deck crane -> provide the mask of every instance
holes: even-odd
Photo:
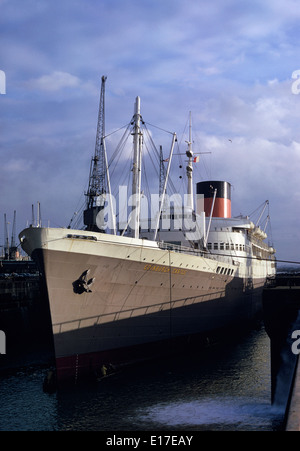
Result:
[[[107,77],[102,75],[99,109],[97,128],[95,150],[94,156],[91,161],[88,190],[86,194],[87,198],[86,204],[86,208],[84,211],[84,223],[87,230],[96,231],[100,231],[96,223],[96,218],[100,210],[104,208],[105,195],[107,192],[106,167],[105,154],[105,146],[104,142],[105,132],[105,84]]]
[[[15,240],[16,236],[16,211],[14,211],[14,217],[12,226],[11,237],[11,242],[9,239],[9,228],[10,222],[7,221],[7,217],[5,213],[4,215],[4,249],[5,259],[12,260],[16,259],[17,252],[17,248]]]
[[[15,249],[16,247],[15,241],[16,233],[16,211],[14,211],[14,216],[12,229],[11,242],[11,250]]]
[[[6,214],[4,214],[4,251],[5,259],[9,259],[10,249],[9,241],[8,224]]]

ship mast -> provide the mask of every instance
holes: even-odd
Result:
[[[187,152],[186,150],[186,155],[188,158],[188,164],[186,168],[187,174],[188,186],[188,190],[187,195],[188,193],[187,207],[191,208],[193,210],[194,206],[193,195],[193,175],[192,177],[193,169],[193,161],[192,140],[192,126],[191,117],[191,113],[190,111],[189,118],[189,141],[187,141],[188,147]]]
[[[160,197],[163,193],[163,190],[165,178],[165,173],[164,164],[163,153],[162,146],[160,146],[160,171],[159,188],[159,195]]]
[[[142,149],[142,134],[140,126],[141,119],[140,108],[140,97],[136,97],[135,108],[133,120],[134,122],[133,133],[133,144],[134,150],[133,167],[132,171],[133,175],[132,180],[132,190],[133,208],[131,216],[132,234],[133,238],[139,238],[140,216],[141,183],[141,171]]]

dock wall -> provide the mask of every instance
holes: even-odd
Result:
[[[0,266],[0,330],[5,334],[6,342],[6,355],[0,355],[0,371],[15,366],[15,357],[24,355],[30,349],[36,345],[43,346],[47,351],[52,350],[53,344],[49,306],[45,288],[43,281],[36,269],[34,265],[27,262],[20,264],[16,262],[10,262]]]
[[[300,369],[298,365],[298,355],[295,351],[293,344],[295,340],[292,335],[295,330],[300,330],[300,276],[295,276],[288,275],[277,277],[273,284],[263,290],[263,305],[265,329],[270,338],[271,362],[271,401],[273,405],[282,410],[283,419],[283,428],[287,427],[292,405],[295,405],[295,393],[299,394],[299,404],[300,402],[300,388],[295,390],[295,381],[300,381]]]

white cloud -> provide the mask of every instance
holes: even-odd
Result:
[[[15,159],[10,159],[6,162],[3,164],[3,168],[4,172],[9,173],[11,177],[12,176],[14,177],[18,174],[24,172],[26,173],[27,171],[32,169],[32,167],[31,163],[27,160],[19,158]]]
[[[42,91],[58,91],[65,88],[74,88],[79,87],[80,83],[80,79],[73,75],[66,72],[55,71],[50,74],[42,76],[36,79],[33,79],[28,82],[28,86],[32,88],[36,88]]]
[[[300,192],[298,179],[300,131],[300,96],[292,95],[292,71],[299,69],[300,56],[298,23],[300,11],[296,0],[243,0],[184,1],[178,0],[125,1],[106,0],[102,2],[69,0],[50,2],[23,1],[5,2],[1,1],[1,15],[2,69],[7,73],[7,95],[1,97],[1,150],[5,163],[0,170],[0,187],[4,193],[12,173],[22,175],[2,199],[1,209],[6,208],[5,204],[21,210],[23,203],[31,204],[36,186],[47,197],[47,210],[59,219],[64,208],[64,199],[58,192],[70,192],[87,180],[89,163],[94,148],[99,99],[101,75],[107,75],[106,96],[106,130],[110,132],[130,120],[136,95],[141,95],[143,119],[180,135],[190,109],[193,114],[194,132],[200,134],[200,151],[213,151],[211,175],[230,181],[235,185],[236,206],[244,213],[255,207],[271,194],[276,205],[272,210],[278,218],[278,230],[285,227],[283,215],[279,212],[283,202],[282,186],[292,186],[296,193]],[[286,214],[291,211],[299,223],[299,216],[295,208],[297,196],[288,195],[284,205]],[[282,247],[282,255],[291,257],[298,251],[292,242]],[[22,191],[22,205],[14,204]],[[85,158],[87,171],[83,170]],[[60,208],[56,207],[59,198]]]

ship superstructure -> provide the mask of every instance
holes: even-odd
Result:
[[[142,215],[142,197],[141,185],[143,136],[141,126],[140,99],[137,97],[132,122],[133,148],[131,213],[127,221],[117,221],[109,187],[95,209],[95,205],[88,206],[97,213],[89,217],[89,225],[84,229],[30,227],[20,233],[22,248],[39,263],[47,285],[55,349],[58,380],[69,379],[76,381],[82,376],[94,373],[107,364],[119,365],[154,355],[173,344],[190,340],[197,335],[209,336],[211,332],[251,320],[261,309],[261,291],[267,276],[275,273],[275,250],[264,242],[265,234],[247,217],[231,218],[231,184],[223,181],[210,181],[197,183],[196,210],[194,204],[192,171],[193,155],[190,135],[186,152],[188,187],[186,198],[182,203],[179,196],[167,196],[167,185],[176,137],[173,133],[163,189],[155,213],[149,218]],[[113,226],[107,227],[106,218],[110,213]]]

